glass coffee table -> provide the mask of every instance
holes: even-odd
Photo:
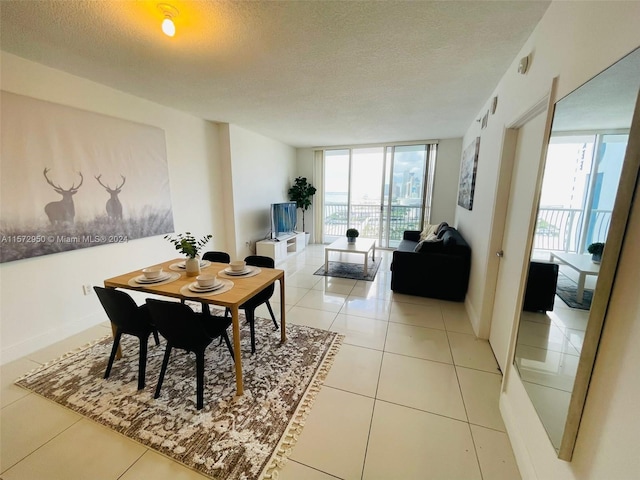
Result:
[[[356,242],[350,243],[348,242],[347,238],[342,238],[337,240],[325,247],[325,272],[329,271],[328,270],[329,252],[334,252],[355,253],[364,255],[364,275],[368,275],[368,264],[369,252],[373,252],[371,254],[372,261],[375,261],[375,240],[371,239],[364,239],[356,238]]]

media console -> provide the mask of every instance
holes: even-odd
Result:
[[[287,258],[288,256],[296,254],[304,250],[306,245],[306,234],[297,232],[288,236],[282,236],[279,241],[275,240],[264,240],[256,242],[256,254],[259,255],[271,257],[277,263]]]

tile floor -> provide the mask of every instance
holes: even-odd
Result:
[[[556,448],[560,447],[581,351],[590,311],[568,307],[557,295],[554,302],[554,310],[546,312],[522,312],[516,345],[515,362],[525,388],[529,395],[553,444]],[[560,265],[560,271],[575,281],[575,273],[568,267]],[[586,288],[595,289],[595,277],[587,277]]]
[[[487,341],[476,339],[462,304],[394,294],[390,290],[390,252],[381,251],[382,261],[374,283],[312,275],[323,264],[323,246],[311,244],[305,251],[277,267],[286,269],[287,321],[344,333],[345,340],[323,387],[317,397],[300,438],[279,478],[283,480],[373,479],[396,480],[425,479],[484,480],[521,478],[497,407],[501,377]],[[106,323],[1,367],[1,475],[4,480],[62,479],[67,480],[201,479],[205,477],[79,415],[11,384],[18,375],[110,331]]]

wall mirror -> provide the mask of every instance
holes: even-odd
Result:
[[[628,213],[637,170],[626,151],[640,86],[640,49],[637,49],[556,103],[547,148],[526,286],[518,330],[514,361],[515,367],[559,457],[565,460],[571,459],[607,306]],[[589,245],[605,243],[605,252],[601,261],[589,254]]]

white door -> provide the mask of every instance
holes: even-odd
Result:
[[[510,341],[515,319],[519,319],[520,315],[518,308],[520,304],[522,271],[530,254],[529,247],[529,234],[530,224],[537,197],[536,187],[541,165],[541,155],[544,139],[546,120],[546,110],[528,121],[518,129],[505,224],[501,247],[494,253],[500,257],[494,300],[492,320],[489,341],[501,369],[505,372]]]

